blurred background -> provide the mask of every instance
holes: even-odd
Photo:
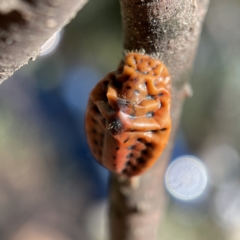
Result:
[[[92,0],[82,9],[71,23],[42,48],[42,55],[35,61],[22,68],[0,86],[0,240],[105,240],[107,221],[107,187],[108,173],[93,160],[88,149],[84,132],[84,115],[89,93],[93,87],[106,73],[115,69],[122,55],[121,19],[118,1],[107,0],[103,1]],[[211,0],[203,30],[192,77],[193,97],[186,101],[181,124],[174,150],[172,160],[165,177],[169,200],[167,214],[159,233],[159,240],[240,240],[240,106],[240,2],[236,0],[223,1]],[[179,182],[184,184],[177,186]]]

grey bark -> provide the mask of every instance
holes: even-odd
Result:
[[[154,240],[158,240],[158,229],[160,225],[160,221],[164,215],[165,198],[164,181],[164,175],[171,153],[179,121],[181,114],[182,106],[186,97],[191,95],[191,90],[189,81],[200,34],[203,21],[208,5],[208,0],[120,0],[123,26],[124,42],[124,50],[135,51],[145,50],[147,54],[156,56],[166,65],[170,72],[172,80],[172,101],[171,106],[172,128],[171,136],[168,145],[154,166],[145,174],[135,181],[131,181],[122,179],[116,175],[112,175],[110,181],[110,240],[144,240],[149,239]]]
[[[41,47],[54,33],[65,25],[76,15],[77,11],[83,7],[87,0],[66,0],[68,1],[60,0],[1,0],[0,3],[0,83],[11,75],[22,66],[28,63],[29,60],[33,60],[38,56]]]

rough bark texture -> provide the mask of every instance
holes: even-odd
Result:
[[[11,75],[22,66],[26,64],[30,60],[34,60],[39,55],[39,51],[42,45],[58,30],[68,23],[75,15],[79,9],[83,7],[87,0],[69,0],[65,1],[61,0],[1,0],[0,3],[0,83]]]
[[[137,180],[130,181],[130,182],[112,174],[110,182],[110,240],[144,240],[149,239],[154,240],[158,239],[158,232],[159,222],[163,216],[164,210],[164,175],[171,153],[184,99],[191,94],[190,87],[188,83],[197,47],[202,24],[208,5],[208,0],[120,0],[122,15],[124,38],[124,48],[131,51],[135,50],[139,51],[143,49],[147,54],[157,56],[168,68],[171,74],[173,86],[172,87],[172,102],[171,106],[172,126],[171,138],[167,147],[162,155],[154,166],[145,174]]]

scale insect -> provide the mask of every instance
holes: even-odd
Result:
[[[168,142],[171,129],[170,106],[171,92],[171,81],[169,73],[165,65],[159,60],[140,53],[131,52],[125,55],[124,61],[116,71],[110,73],[101,80],[95,87],[90,94],[86,115],[85,124],[86,133],[89,146],[94,157],[99,163],[111,171],[128,177],[132,177],[141,174],[151,167],[161,154]]]

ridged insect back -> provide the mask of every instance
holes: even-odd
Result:
[[[149,56],[136,53],[128,53],[125,58],[123,64],[119,67],[117,71],[109,73],[105,78],[98,83],[91,93],[86,118],[86,130],[89,144],[95,158],[103,165],[112,171],[129,176],[134,176],[143,172],[153,164],[166,146],[171,128],[170,109],[170,96],[171,80],[167,69],[162,62]]]

